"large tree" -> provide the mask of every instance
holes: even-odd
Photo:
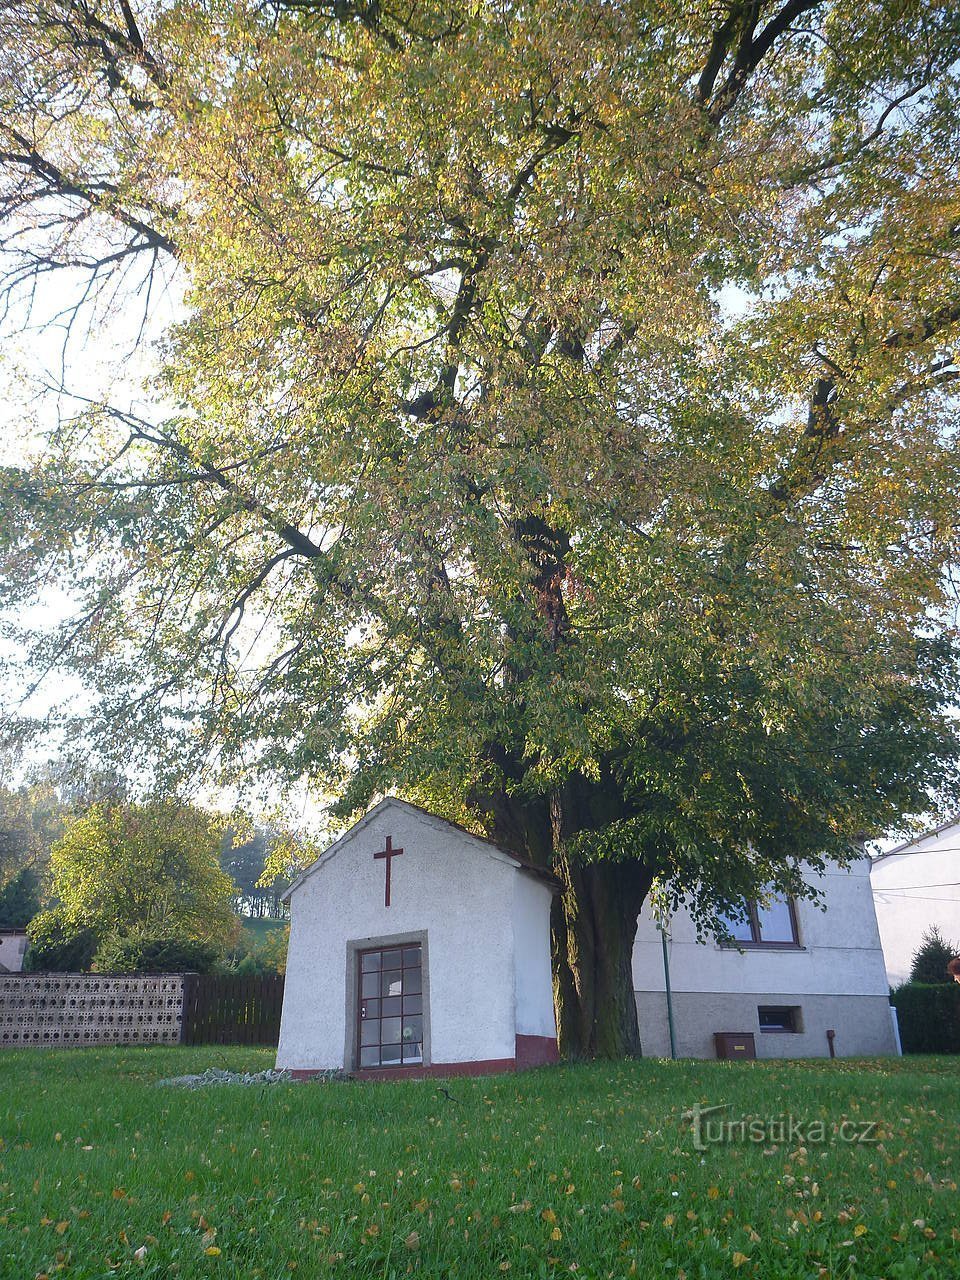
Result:
[[[9,294],[15,311],[38,280],[90,278],[85,305],[96,307],[117,270],[147,280],[164,260],[173,263],[184,305],[160,352],[150,411],[97,403],[62,420],[33,466],[6,474],[8,592],[18,601],[59,569],[78,602],[78,616],[34,656],[41,665],[71,664],[98,690],[101,736],[192,769],[197,760],[339,788],[344,815],[391,788],[427,801],[554,869],[564,885],[553,919],[560,1040],[565,1053],[625,1053],[639,1048],[629,963],[638,909],[654,883],[689,895],[701,922],[766,883],[800,893],[799,862],[848,857],[858,837],[928,805],[930,787],[953,784],[956,653],[945,613],[957,551],[954,343],[960,322],[957,9],[920,0],[611,1],[580,6],[435,0],[411,8],[370,0],[17,0],[2,7],[2,162]]]
[[[221,832],[218,823],[202,810],[168,801],[153,801],[141,805],[94,805],[87,813],[73,817],[51,851],[51,891],[62,917],[77,928],[91,929],[101,938],[139,936],[197,941],[222,947],[231,942],[236,931],[234,904],[236,887],[219,862]]]

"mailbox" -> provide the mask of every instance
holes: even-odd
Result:
[[[714,1032],[717,1059],[756,1059],[756,1051],[754,1033]]]

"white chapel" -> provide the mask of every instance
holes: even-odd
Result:
[[[550,956],[550,908],[557,885],[551,876],[463,829],[397,798],[381,801],[308,867],[289,889],[291,927],[277,1065],[298,1074],[338,1069],[388,1078],[395,1073],[475,1074],[553,1062],[557,1057]]]

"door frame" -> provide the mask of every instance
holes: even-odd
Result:
[[[427,930],[421,930],[389,935],[372,936],[348,940],[346,945],[345,1024],[344,1069],[353,1072],[362,1070],[359,1065],[359,1045],[360,953],[368,950],[385,949],[419,944],[421,949],[423,1038],[422,1047],[422,1063],[400,1065],[392,1069],[421,1071],[432,1063],[432,1052],[430,1006],[430,974]],[[366,1068],[372,1071],[384,1068]]]

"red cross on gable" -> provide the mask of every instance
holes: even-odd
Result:
[[[374,860],[385,860],[385,892],[384,903],[385,907],[390,907],[391,887],[391,867],[392,859],[403,854],[403,848],[393,848],[391,836],[387,836],[385,849],[374,853]]]

